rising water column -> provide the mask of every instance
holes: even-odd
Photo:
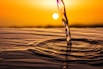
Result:
[[[67,44],[66,48],[65,61],[63,67],[63,69],[68,69],[69,60],[69,56],[71,51],[72,42],[71,41],[71,36],[69,24],[68,19],[66,14],[66,10],[65,5],[63,0],[57,0],[57,5],[59,10],[62,17],[62,23],[64,24],[66,37]]]

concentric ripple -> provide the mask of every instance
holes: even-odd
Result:
[[[68,56],[68,61],[71,62],[83,63],[87,63],[93,65],[103,65],[103,45],[102,41],[98,40],[84,39],[80,38],[82,39],[72,39],[72,43],[73,43],[71,52],[70,53],[72,54],[68,54],[69,58]],[[38,43],[33,51],[34,53],[39,54],[39,56],[50,58],[52,60],[65,61],[66,51],[66,39],[62,38],[58,39],[55,39],[49,40],[42,42]]]

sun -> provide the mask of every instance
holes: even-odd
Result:
[[[57,13],[53,13],[52,16],[53,19],[56,20],[59,18],[59,14]]]

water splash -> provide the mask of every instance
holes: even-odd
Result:
[[[68,20],[66,13],[65,5],[63,0],[57,0],[57,5],[59,10],[62,17],[62,21],[64,25],[65,29],[66,39],[67,43],[66,50],[65,62],[63,66],[63,69],[68,69],[69,60],[68,62],[69,55],[68,57],[69,54],[70,56],[71,48],[72,44],[71,39],[70,27],[67,25],[69,25]]]

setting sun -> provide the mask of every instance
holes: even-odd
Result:
[[[59,14],[58,7],[57,9],[57,4],[56,0],[1,0],[0,3],[0,26],[47,26],[49,25],[56,26],[54,25],[58,26],[62,25],[60,20],[61,16]],[[103,25],[103,4],[102,6],[103,0],[64,0],[65,5],[66,9],[67,16],[69,20],[70,25],[82,25],[80,26],[88,25],[86,26],[91,25]]]
[[[55,21],[56,20],[59,18],[59,14],[57,13],[53,13],[52,17]]]

